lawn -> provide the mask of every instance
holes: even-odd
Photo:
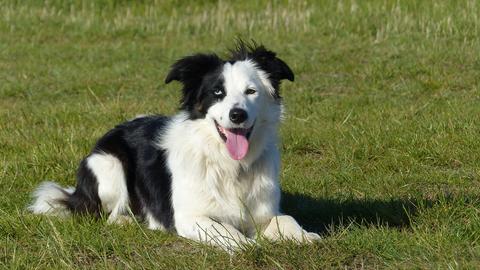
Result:
[[[29,1],[0,1],[0,268],[25,269],[91,268],[220,269],[431,268],[480,268],[480,1],[416,1],[238,1],[230,3],[226,1],[85,1]],[[261,242],[260,246],[231,256],[219,250],[182,239],[172,234],[147,230],[143,224],[124,226],[107,225],[106,221],[79,217],[63,219],[35,216],[25,211],[32,191],[42,180],[51,179],[65,185],[74,185],[77,164],[87,154],[97,138],[116,124],[140,114],[153,113],[172,114],[176,111],[180,85],[163,83],[170,65],[178,58],[199,51],[225,53],[237,37],[255,40],[273,50],[295,70],[296,82],[284,82],[282,91],[287,114],[281,129],[283,210],[295,217],[308,229],[319,232],[325,239],[313,245]]]

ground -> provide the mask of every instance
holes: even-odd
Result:
[[[0,10],[0,268],[69,268],[224,269],[427,268],[476,268],[480,266],[480,91],[480,3],[474,0],[454,1],[274,1],[270,2],[238,1],[167,2],[163,1],[83,1],[1,1]],[[31,191],[43,180],[49,179],[73,186],[77,165],[99,136],[119,122],[147,113],[174,114],[179,96],[179,84],[163,84],[169,67],[177,58],[199,51],[225,53],[237,37],[255,40],[273,50],[292,67],[296,75],[295,83],[284,82],[282,90],[287,113],[281,130],[283,210],[298,219],[307,229],[319,232],[325,239],[313,245],[267,242],[232,256],[221,251],[179,238],[173,234],[147,230],[143,223],[124,226],[108,225],[106,221],[79,217],[63,219],[33,216],[25,210]]]

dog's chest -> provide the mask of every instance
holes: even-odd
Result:
[[[249,164],[245,161],[240,162],[232,159],[228,154],[224,144],[216,141],[211,136],[189,137],[186,141],[184,134],[189,134],[183,127],[179,133],[174,129],[165,135],[162,146],[169,152],[168,164],[172,177],[172,200],[175,218],[202,216],[209,217],[218,221],[230,224],[242,230],[254,228],[253,224],[263,222],[278,212],[279,191],[277,182],[278,162],[278,156],[276,151],[269,150]],[[194,141],[193,138],[202,138],[202,141]],[[252,145],[252,151],[259,146]],[[197,134],[203,134],[197,128]]]
[[[247,207],[250,203],[252,193],[255,183],[253,172],[248,172],[239,167],[228,167],[212,166],[213,165],[206,167],[208,168],[205,175],[205,180],[207,189],[206,191],[210,196],[210,200],[213,200],[213,207],[231,211],[227,212],[238,212]]]
[[[235,226],[243,231],[248,231],[255,227],[254,224],[264,222],[263,219],[271,214],[265,213],[264,209],[274,209],[275,199],[268,195],[273,192],[267,188],[273,186],[269,183],[265,182],[273,180],[263,176],[262,172],[253,167],[248,170],[240,168],[233,170],[227,171],[225,167],[221,168],[213,166],[209,166],[213,171],[207,173],[205,178],[207,185],[204,195],[208,197],[208,207],[205,208],[207,211],[206,215],[222,222],[226,222]]]

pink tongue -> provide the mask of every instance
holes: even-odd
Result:
[[[227,148],[231,157],[235,160],[239,160],[243,159],[246,155],[248,151],[249,143],[246,137],[245,131],[239,130],[234,131],[236,132],[232,132],[226,129],[224,129],[227,140],[226,142]]]

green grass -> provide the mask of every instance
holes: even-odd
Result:
[[[474,0],[458,1],[275,1],[258,3],[254,1],[205,1],[201,3],[152,1],[101,1],[86,3],[63,1],[31,1],[0,1],[0,249],[0,268],[120,268],[173,269],[177,268],[288,269],[369,268],[478,268],[480,264],[480,57],[480,3]],[[325,240],[310,246],[299,246],[292,243],[262,243],[261,247],[230,256],[221,251],[138,225],[120,227],[85,218],[60,219],[34,216],[25,210],[31,191],[43,180],[50,179],[72,186],[78,161],[89,151],[96,139],[117,123],[144,113],[174,114],[179,96],[179,84],[163,85],[169,65],[179,57],[198,51],[224,52],[233,45],[235,37],[252,38],[276,51],[295,70],[296,82],[283,84],[282,92],[288,113],[281,130],[283,208],[308,228],[321,233]]]

